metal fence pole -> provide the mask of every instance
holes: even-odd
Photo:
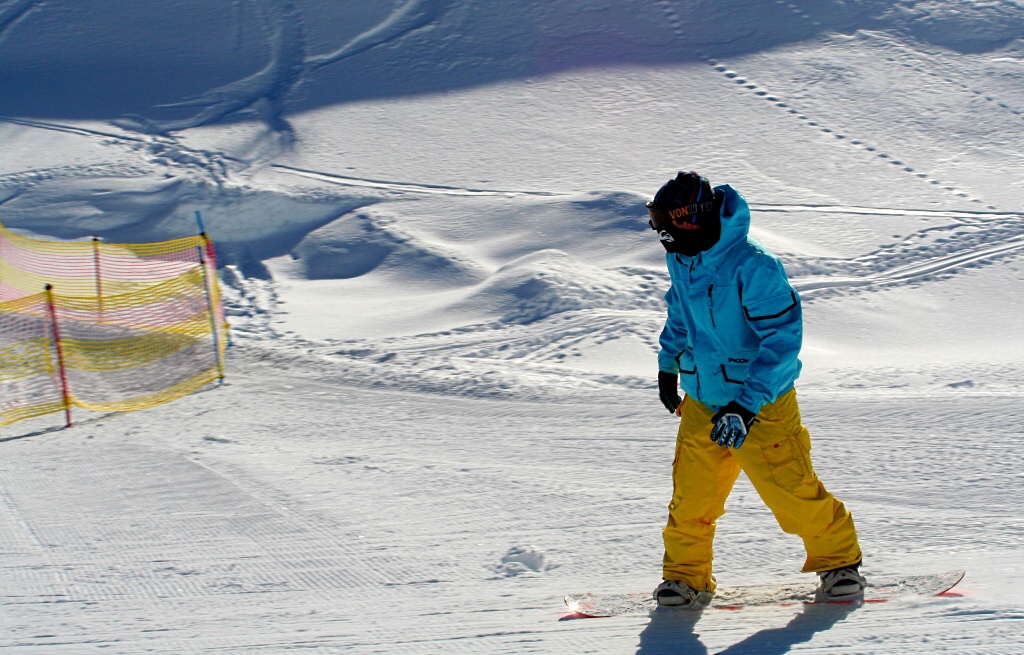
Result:
[[[62,387],[62,393],[65,407],[66,421],[66,427],[72,427],[72,423],[71,404],[68,380],[63,349],[60,336],[53,293],[53,286],[47,283],[45,287],[47,298],[48,309],[50,314],[53,339],[58,359],[58,365]]]
[[[217,322],[217,316],[214,303],[210,275],[207,269],[207,258],[205,254],[205,250],[208,246],[209,242],[207,235],[202,232],[203,245],[197,246],[207,299],[211,326],[211,332],[215,351],[215,355],[218,369],[218,384],[222,384],[225,376],[224,369],[224,365]]]

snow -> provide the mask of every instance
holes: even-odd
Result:
[[[61,431],[59,415],[11,425],[0,437],[0,651],[20,654],[112,652],[601,653],[1024,653],[1024,563],[1021,522],[1024,241],[1024,7],[1019,1],[561,2],[474,3],[458,0],[334,3],[285,0],[78,3],[65,0],[5,0],[0,15],[0,222],[40,237],[149,241],[194,234],[197,209],[217,245],[232,335],[226,384],[148,411],[106,415],[76,413],[76,427]],[[781,257],[805,304],[804,372],[797,385],[819,475],[855,514],[868,575],[967,568],[967,577],[951,595],[856,607],[811,606],[564,621],[563,593],[634,592],[657,585],[675,426],[658,402],[653,375],[667,279],[661,249],[645,224],[643,202],[679,168],[695,169],[744,193],[753,208],[752,234]],[[800,581],[800,540],[783,534],[746,480],[739,481],[717,530],[716,573],[722,585]]]

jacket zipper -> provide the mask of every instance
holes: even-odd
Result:
[[[711,320],[712,326],[716,327],[714,315],[713,300],[712,294],[713,290],[713,284],[709,285],[708,292],[708,296],[709,312]]]

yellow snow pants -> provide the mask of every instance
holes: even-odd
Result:
[[[713,543],[717,519],[725,513],[725,502],[741,470],[745,472],[763,501],[771,510],[783,531],[800,536],[803,540],[807,556],[802,571],[807,572],[823,571],[858,563],[862,557],[852,516],[841,502],[825,489],[812,468],[810,457],[811,446],[808,430],[802,424],[795,390],[791,390],[762,408],[741,447],[737,449],[725,448],[710,440],[712,410],[691,397],[684,400],[673,465],[673,497],[669,507],[668,523],[663,532],[665,548],[663,578],[669,580],[682,580],[695,589],[713,591],[716,583],[712,575]]]

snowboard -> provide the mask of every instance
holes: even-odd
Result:
[[[758,585],[727,587],[719,586],[709,607],[713,609],[738,609],[749,607],[796,604],[881,602],[909,596],[935,596],[948,591],[958,584],[965,575],[965,570],[952,570],[938,573],[900,576],[867,576],[867,586],[862,598],[847,600],[826,600],[816,597],[816,585],[808,582],[776,585]],[[604,617],[634,615],[645,615],[659,608],[651,592],[608,594],[576,593],[565,596],[564,601],[573,614],[582,617]]]

